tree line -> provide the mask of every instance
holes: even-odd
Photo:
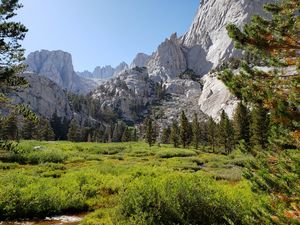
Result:
[[[127,126],[128,125],[121,121],[105,126],[99,123],[92,123],[86,120],[81,124],[75,119],[69,120],[66,118],[59,117],[55,112],[50,119],[48,119],[41,117],[35,120],[24,118],[15,113],[10,113],[7,117],[3,117],[0,121],[0,140],[18,140],[22,139],[27,140],[42,140],[46,141],[59,140],[67,140],[75,142],[122,142],[137,141],[138,139],[136,128]]]
[[[239,103],[231,121],[223,109],[218,123],[211,117],[205,121],[199,121],[197,114],[194,114],[192,121],[190,123],[184,111],[182,111],[179,120],[174,120],[171,125],[169,125],[160,130],[155,121],[150,116],[146,121],[144,130],[145,134],[144,136],[147,143],[152,146],[157,142],[165,144],[171,144],[176,148],[182,146],[183,148],[192,147],[198,149],[201,147],[207,147],[214,152],[222,152],[228,154],[234,149],[236,145],[243,145],[245,151],[252,151],[253,147],[258,146],[264,147],[267,144],[270,131],[269,120],[269,116],[266,110],[261,106],[254,107],[251,111],[244,103],[240,102]]]

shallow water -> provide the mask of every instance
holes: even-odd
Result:
[[[62,216],[47,217],[43,220],[33,220],[15,221],[4,221],[0,222],[0,225],[77,225],[83,219],[84,215],[64,215]]]

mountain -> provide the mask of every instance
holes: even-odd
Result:
[[[191,56],[199,54],[198,51],[203,51],[203,56],[208,61],[212,63],[212,67],[216,67],[231,56],[235,56],[237,53],[233,48],[233,44],[226,31],[226,25],[233,23],[240,26],[250,21],[251,17],[255,14],[265,14],[263,10],[263,4],[274,1],[275,0],[202,0],[202,3],[199,8],[192,24],[189,30],[181,39],[183,46],[189,47],[189,52]],[[204,65],[196,65],[195,63],[190,64],[196,68]],[[204,72],[209,72],[209,66],[206,71]],[[204,59],[199,59],[200,63]]]
[[[129,67],[125,62],[121,62],[117,67],[113,68],[112,66],[108,65],[103,67],[99,66],[96,67],[93,72],[86,71],[82,72],[77,72],[77,74],[78,76],[90,79],[95,79],[106,80],[118,75],[119,74],[129,68]]]
[[[57,84],[48,78],[44,76],[40,76],[36,74],[32,73],[24,73],[23,75],[29,83],[29,87],[24,89],[19,90],[18,92],[14,92],[12,96],[11,96],[14,100],[15,104],[22,104],[29,105],[34,112],[47,118],[51,118],[55,111],[59,117],[70,119],[74,116],[70,105],[68,100],[67,93]]]
[[[58,50],[59,51],[54,51],[40,50],[42,51],[37,51],[29,54],[25,62],[28,66],[27,71],[32,72],[38,75],[44,76],[48,78],[57,84],[64,89],[71,91],[75,93],[85,94],[89,92],[94,89],[97,85],[96,83],[90,80],[82,78],[75,73],[72,62],[72,58],[71,54]]]
[[[145,116],[146,112],[151,112],[161,119],[160,123],[164,124],[179,116],[181,110],[185,110],[189,117],[196,112],[203,118],[210,116],[217,120],[223,108],[231,118],[238,101],[230,93],[223,83],[217,79],[217,73],[211,73],[212,69],[216,68],[231,57],[240,55],[242,53],[233,49],[233,44],[226,31],[226,25],[234,23],[240,26],[249,21],[254,14],[264,14],[263,9],[263,4],[274,0],[203,0],[199,7],[193,22],[187,33],[178,38],[176,33],[173,34],[158,46],[157,50],[150,56],[138,54],[131,65],[131,69],[135,66],[143,71],[141,74],[137,73],[132,77],[132,69],[123,73],[110,81],[103,84],[101,89],[95,91],[93,96],[98,96],[99,102],[106,98],[112,108],[117,111],[121,117],[134,121],[134,118],[130,118],[130,110],[124,108],[126,97],[132,91],[146,86],[148,91],[148,97],[143,93],[136,93],[136,95],[130,95],[130,102],[134,102],[142,97],[144,105],[143,111],[138,112],[139,116]],[[163,97],[155,95],[158,90],[163,91]],[[143,78],[143,84],[136,81]],[[116,82],[120,78],[122,82]],[[130,84],[130,88],[126,87]],[[149,86],[150,83],[154,84]]]
[[[130,63],[130,68],[139,67],[145,67],[149,61],[150,60],[150,56],[146,54],[142,53],[138,53],[134,59],[133,60],[131,64]]]

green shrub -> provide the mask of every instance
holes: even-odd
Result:
[[[176,174],[167,176],[155,178],[147,177],[134,181],[128,188],[122,196],[120,209],[118,214],[120,218],[131,224],[160,225],[168,225],[181,224],[185,225],[230,224],[253,224],[253,220],[251,216],[251,208],[254,209],[256,204],[247,183],[243,186],[228,188],[228,186],[222,185],[211,179],[198,175]]]
[[[185,149],[169,149],[167,150],[163,150],[159,151],[156,155],[161,158],[166,158],[181,157],[185,157],[196,156],[197,154],[196,152],[191,150]]]
[[[6,163],[0,162],[0,170],[8,170],[17,168],[19,165],[16,163]]]

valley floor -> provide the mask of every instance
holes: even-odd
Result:
[[[251,192],[250,185],[242,177],[243,168],[253,157],[235,151],[228,156],[206,152],[204,147],[197,150],[191,149],[176,149],[169,145],[154,146],[150,148],[147,144],[141,142],[133,143],[111,143],[107,144],[91,143],[22,141],[14,152],[0,152],[0,221],[13,220],[25,218],[42,218],[59,215],[87,213],[80,224],[183,224],[201,224],[191,217],[202,217],[203,224],[228,224],[231,220],[237,224],[251,224],[251,208],[258,204],[257,197]],[[175,220],[163,218],[167,215]],[[197,213],[192,211],[197,209]]]

